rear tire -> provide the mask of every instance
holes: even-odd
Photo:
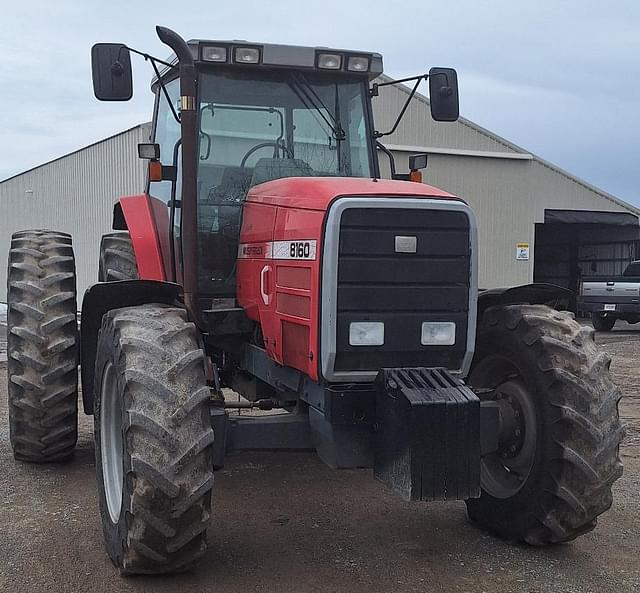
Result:
[[[95,378],[95,403],[96,467],[100,507],[107,552],[122,574],[179,572],[187,569],[206,551],[206,530],[209,522],[213,479],[211,446],[214,437],[209,418],[208,404],[210,393],[205,381],[203,352],[200,348],[196,327],[187,321],[184,310],[154,304],[115,310],[105,314],[98,338]]]
[[[594,330],[577,324],[570,313],[556,311],[543,305],[509,305],[487,309],[483,315],[478,331],[477,350],[469,379],[473,387],[494,389],[492,396],[505,411],[504,418],[508,421],[511,414],[515,438],[501,436],[501,444],[498,452],[483,457],[481,471],[482,493],[480,498],[467,501],[468,514],[473,521],[507,539],[539,545],[569,541],[593,529],[599,516],[612,505],[611,485],[623,474],[618,451],[624,432],[619,419],[617,405],[622,394],[609,377],[610,357],[598,349],[593,340]]]
[[[615,324],[616,318],[595,313],[592,313],[592,324],[594,328],[598,331],[611,331]]]
[[[102,238],[100,248],[100,256],[98,278],[98,282],[105,282],[127,280],[134,280],[139,278],[138,270],[135,255],[129,233],[125,231],[105,234]]]
[[[13,233],[9,255],[8,276],[8,323],[7,327],[9,415],[10,440],[16,460],[32,462],[50,462],[64,460],[73,454],[77,438],[78,337],[77,320],[75,264],[71,238],[68,234],[44,230],[33,230]]]

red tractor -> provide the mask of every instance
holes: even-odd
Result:
[[[166,63],[121,44],[97,44],[92,51],[94,90],[99,100],[128,100],[132,93],[130,52],[142,54],[155,68],[153,143],[139,145],[140,157],[150,160],[146,192],[119,200],[113,210],[113,231],[102,238],[98,281],[84,295],[78,332],[74,256],[69,235],[44,229],[14,233],[9,258],[9,391],[11,440],[15,458],[31,462],[59,461],[73,455],[77,431],[78,368],[80,364],[84,412],[94,416],[97,481],[107,552],[122,573],[162,573],[186,569],[205,552],[214,475],[228,452],[254,449],[315,450],[329,466],[372,468],[374,476],[407,500],[466,500],[470,519],[505,538],[537,545],[567,541],[591,530],[612,502],[611,487],[622,471],[617,449],[623,434],[616,407],[621,393],[609,379],[609,358],[595,347],[592,330],[545,304],[567,297],[565,289],[539,284],[478,291],[476,222],[464,200],[418,181],[427,155],[413,155],[409,174],[399,174],[373,123],[372,100],[381,85],[415,81],[394,130],[423,78],[429,81],[432,117],[439,122],[458,118],[457,76],[452,69],[438,68],[409,80],[375,83],[382,72],[382,57],[374,53],[229,41],[185,40],[160,26],[157,34],[174,52]],[[281,410],[281,414],[230,416],[228,409],[238,405]],[[381,180],[377,153],[389,156],[393,180]],[[225,400],[225,387],[245,397],[243,402]]]

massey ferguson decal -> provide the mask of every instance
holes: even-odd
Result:
[[[240,244],[239,247],[238,258],[242,259],[253,258],[259,259],[265,257],[265,244]]]
[[[293,241],[280,241],[260,243],[248,243],[239,245],[238,258],[243,259],[264,259],[287,260],[315,260],[317,252],[317,244],[316,240],[295,240]]]

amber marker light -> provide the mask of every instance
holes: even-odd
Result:
[[[409,179],[411,182],[422,183],[423,178],[422,177],[422,172],[418,170],[412,170],[409,175]]]
[[[149,181],[155,182],[156,181],[163,181],[162,169],[162,165],[160,161],[149,161]]]

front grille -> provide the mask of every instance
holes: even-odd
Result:
[[[347,208],[342,214],[339,233],[335,371],[373,371],[386,367],[437,366],[453,369],[460,369],[466,351],[470,281],[470,222],[465,212],[408,208]],[[384,345],[380,346],[349,346],[349,323],[362,321],[382,321],[385,325]],[[421,341],[421,328],[424,321],[452,321],[456,323],[456,337],[454,346],[422,346]],[[415,253],[396,253],[396,237],[415,237]]]

